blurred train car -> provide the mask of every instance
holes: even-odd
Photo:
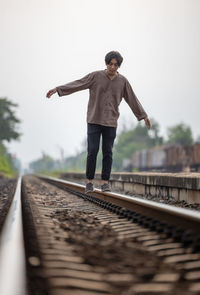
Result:
[[[135,170],[144,171],[159,171],[168,172],[191,171],[200,171],[200,143],[196,143],[191,146],[182,146],[177,144],[175,145],[164,145],[155,147],[149,150],[143,150],[135,152],[132,156],[127,167],[129,171]]]

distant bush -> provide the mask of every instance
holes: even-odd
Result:
[[[11,155],[8,153],[7,152],[5,147],[1,142],[0,144],[0,173],[7,177],[13,177],[17,176],[17,172],[13,164]]]

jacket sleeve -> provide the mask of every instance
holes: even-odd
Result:
[[[125,100],[138,120],[139,121],[147,117],[147,113],[144,110],[141,104],[135,94],[130,84],[126,78],[125,83],[124,90],[124,94],[123,96]]]
[[[71,94],[75,92],[90,88],[92,85],[94,81],[94,72],[92,73],[90,73],[82,78],[78,80],[72,81],[74,82],[67,83],[67,84],[56,87],[57,92],[59,96],[62,96]]]

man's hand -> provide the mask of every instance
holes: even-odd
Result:
[[[150,129],[151,125],[150,121],[147,116],[146,118],[144,118],[145,123],[148,129]]]
[[[57,92],[56,88],[49,90],[46,95],[47,98],[49,98],[54,94]]]

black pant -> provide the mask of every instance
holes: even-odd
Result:
[[[87,161],[86,170],[86,177],[91,180],[94,179],[96,164],[97,155],[99,150],[99,148],[100,138],[102,134],[102,154],[103,152],[102,169],[101,178],[104,180],[109,180],[111,171],[112,163],[112,151],[114,140],[116,136],[116,127],[112,127],[104,126],[96,124],[92,124],[88,123],[87,135],[88,149]]]

